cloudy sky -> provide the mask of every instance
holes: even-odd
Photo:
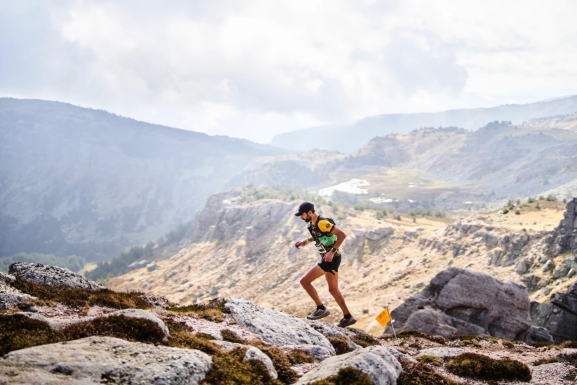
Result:
[[[55,100],[101,109],[145,121],[214,134],[241,137],[265,143],[278,133],[328,123],[351,122],[369,115],[388,113],[430,112],[456,108],[485,107],[508,103],[525,103],[577,93],[577,2],[572,0],[427,1],[313,0],[175,0],[160,1],[130,0],[56,1],[0,0],[0,96]]]

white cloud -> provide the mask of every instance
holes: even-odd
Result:
[[[446,0],[427,2],[414,0],[396,1],[313,0],[275,1],[255,0],[173,1],[169,3],[150,1],[86,1],[47,3],[39,11],[34,2],[12,1],[0,6],[0,25],[10,33],[0,33],[0,45],[11,59],[0,59],[0,94],[53,99],[104,109],[143,120],[215,134],[223,134],[267,142],[274,134],[313,125],[349,121],[377,113],[414,112],[493,105],[512,101],[525,102],[576,93],[577,75],[577,45],[576,2],[567,1],[489,1],[481,2]]]

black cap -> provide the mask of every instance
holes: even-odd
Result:
[[[295,216],[299,216],[303,214],[304,213],[308,213],[309,211],[313,211],[314,213],[314,204],[310,202],[303,202],[299,207],[298,211],[295,214]]]

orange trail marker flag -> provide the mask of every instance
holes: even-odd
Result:
[[[388,308],[385,308],[382,312],[377,315],[376,319],[379,323],[381,326],[385,327],[392,319],[389,312]]]
[[[387,307],[382,312],[377,315],[376,319],[384,328],[390,322],[393,329],[393,332],[396,339],[396,333],[393,325],[394,321],[391,316]]]

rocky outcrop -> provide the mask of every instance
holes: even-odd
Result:
[[[547,329],[557,343],[567,340],[577,340],[577,283],[571,286],[570,290],[566,293],[556,293],[551,296],[550,303],[543,304],[536,302],[531,302],[531,307],[530,311],[532,322],[536,325]]]
[[[193,240],[200,241],[230,240],[243,234],[248,242],[253,241],[264,231],[274,227],[278,227],[279,223],[284,222],[294,211],[293,204],[276,200],[260,200],[250,204],[242,204],[237,200],[242,198],[242,192],[240,189],[214,194],[209,197],[205,206],[197,215],[193,236]]]
[[[402,368],[399,362],[391,352],[389,348],[382,346],[372,346],[365,348],[356,350],[349,353],[329,358],[325,360],[316,368],[305,374],[295,385],[303,385],[329,377],[337,374],[340,369],[350,367],[360,370],[370,378],[373,384],[378,385],[396,385],[397,379],[402,372]]]
[[[370,241],[379,241],[393,234],[395,230],[391,227],[382,227],[384,228],[379,228],[373,229],[369,231],[365,234],[365,237]]]
[[[9,273],[23,280],[34,283],[46,285],[61,285],[89,290],[98,290],[105,289],[105,287],[65,268],[40,264],[16,262],[9,266]]]
[[[144,383],[161,385],[178,384],[200,384],[213,363],[209,355],[196,350],[182,349],[126,341],[121,339],[106,337],[89,337],[72,341],[40,346],[14,351],[6,355],[0,362],[0,383],[8,379],[10,384],[67,383],[90,384],[113,383],[136,384]]]
[[[577,254],[577,198],[574,198],[567,203],[564,218],[553,232],[553,233],[549,241],[549,253],[555,256],[571,250],[575,254]]]
[[[460,335],[487,335],[512,340],[522,338],[536,337],[539,333],[531,333],[531,320],[529,315],[530,303],[524,287],[513,282],[502,282],[486,274],[457,268],[451,268],[437,274],[421,292],[408,299],[400,306],[391,312],[398,332],[413,330],[450,337]]]
[[[21,304],[29,301],[34,298],[27,294],[23,293],[17,289],[11,286],[15,281],[15,277],[11,276],[11,275],[0,272],[0,309],[10,309],[16,307]]]
[[[308,323],[303,320],[287,314],[264,308],[245,300],[232,298],[227,298],[225,305],[230,311],[236,322],[252,332],[260,336],[266,342],[277,346],[298,345],[314,345],[323,347],[329,351],[331,355],[335,354],[334,349],[328,339],[320,333],[312,328]]]

